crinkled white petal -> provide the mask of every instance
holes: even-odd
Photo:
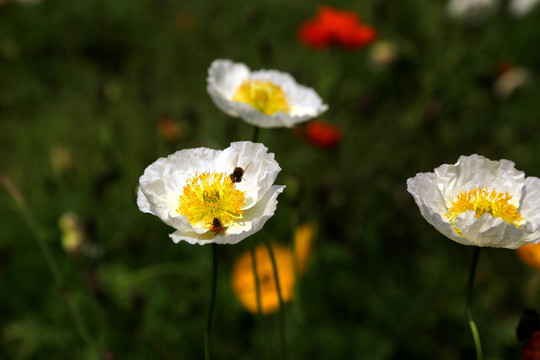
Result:
[[[419,208],[422,215],[426,220],[445,236],[455,241],[468,245],[473,245],[458,235],[454,232],[450,223],[446,220],[445,215],[447,211],[445,204],[436,182],[436,175],[433,173],[418,173],[415,178],[409,178],[407,181],[407,190],[413,197]]]
[[[277,202],[277,195],[283,191],[283,187],[272,185],[281,169],[274,157],[264,145],[250,142],[233,142],[230,147],[222,151],[203,148],[181,150],[165,158],[160,158],[146,168],[140,179],[140,184],[138,192],[137,203],[141,211],[156,215],[167,224],[177,229],[171,236],[175,242],[182,240],[192,243],[197,242],[203,244],[211,242],[224,243],[235,243],[259,230],[267,219],[274,213]],[[236,167],[240,167],[245,171],[241,182],[234,184],[238,190],[245,192],[246,203],[243,207],[243,217],[236,223],[231,224],[223,233],[216,235],[207,228],[192,226],[186,217],[178,213],[179,200],[188,179],[193,178],[197,173],[210,172],[230,174]],[[260,214],[260,219],[250,214]],[[260,211],[262,206],[264,211]]]
[[[432,173],[419,173],[413,178],[407,179],[407,190],[414,198],[423,217],[440,232],[449,238],[461,244],[468,245],[495,247],[514,249],[524,244],[540,242],[540,179],[533,177],[525,178],[524,173],[515,169],[513,163],[507,160],[493,161],[478,155],[461,156],[455,165],[442,165]],[[455,232],[445,215],[460,191],[467,191],[477,188],[486,188],[500,192],[508,192],[513,196],[512,202],[517,208],[524,220],[519,224],[519,228],[512,224],[508,224],[500,218],[485,214],[477,218],[475,211],[468,211],[461,214],[454,220],[453,226],[461,232],[462,237]]]
[[[522,193],[522,197],[520,202],[520,206],[518,209],[522,217],[533,224],[540,224],[540,179],[536,177],[527,177],[525,180],[525,185]]]
[[[267,191],[274,182],[281,169],[274,158],[274,154],[266,152],[268,149],[260,144],[255,144],[251,142],[233,142],[230,147],[226,149],[222,152],[218,161],[219,165],[223,166],[219,171],[231,173],[234,168],[239,167],[245,171],[241,182],[236,183],[236,188],[241,191],[245,191],[246,202],[242,210],[252,207]]]
[[[512,197],[511,203],[518,207],[521,196],[521,192],[525,182],[525,176],[523,172],[515,169],[513,162],[507,160],[493,161],[477,154],[469,156],[461,156],[456,164],[452,165],[446,164],[435,169],[435,173],[437,177],[437,183],[447,208],[452,207],[452,201],[456,199],[460,191],[468,191],[478,188],[482,189],[486,187],[490,190],[494,189],[498,192],[508,192]]]
[[[291,127],[298,123],[308,120],[319,115],[328,109],[327,105],[323,103],[318,94],[311,88],[298,84],[290,74],[272,70],[262,70],[250,72],[246,65],[226,60],[215,60],[211,65],[208,72],[207,91],[218,108],[231,116],[239,117],[251,124],[264,128],[281,127]],[[290,107],[290,113],[278,112],[269,116],[260,112],[248,104],[232,100],[239,86],[248,79],[268,80],[277,85],[284,91]]]
[[[494,217],[488,214],[485,214],[476,219],[476,213],[471,210],[461,214],[455,219],[454,226],[462,232],[464,238],[468,240],[474,245],[482,247],[494,247],[514,249],[528,242],[531,232],[530,224],[528,223],[523,225],[518,228],[512,224],[507,223],[499,217]]]

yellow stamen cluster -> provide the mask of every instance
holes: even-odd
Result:
[[[445,215],[452,225],[457,216],[462,213],[471,210],[476,212],[477,219],[484,214],[489,214],[495,217],[499,217],[509,224],[514,224],[517,228],[523,219],[515,206],[509,202],[512,197],[508,192],[502,193],[492,190],[476,188],[467,192],[462,190],[458,195],[456,200],[452,202],[452,206]],[[454,228],[455,232],[461,235],[460,231]]]
[[[234,221],[242,217],[242,212],[241,208],[245,203],[245,199],[244,192],[236,189],[234,184],[226,173],[213,173],[205,172],[196,175],[188,180],[179,199],[178,213],[187,217],[191,225],[211,229],[214,223],[214,219],[218,219],[223,227],[228,227]]]
[[[246,80],[239,86],[232,99],[235,101],[246,103],[250,105],[257,110],[267,115],[271,115],[280,111],[287,113],[290,111],[290,106],[283,90],[277,85],[269,81],[255,80]]]

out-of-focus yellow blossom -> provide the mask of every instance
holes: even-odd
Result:
[[[72,255],[79,255],[83,249],[85,245],[86,241],[79,217],[75,214],[71,212],[65,212],[59,220],[59,226],[62,232],[61,239],[62,246],[64,250],[68,253]]]
[[[275,312],[279,310],[279,299],[277,291],[272,262],[267,248],[263,243],[255,248],[255,254],[257,273],[259,281],[259,285],[261,308],[262,314],[267,314]],[[257,313],[257,294],[253,269],[253,259],[249,250],[239,256],[234,265],[232,277],[232,287],[235,294],[246,309],[253,313]],[[294,267],[294,263],[292,253],[289,248],[273,242],[271,245],[276,263],[282,298],[283,302],[289,302],[293,299],[295,282]]]
[[[317,235],[318,230],[316,225],[312,223],[305,223],[298,226],[295,231],[295,240],[294,251],[296,259],[296,267],[298,275],[303,275],[306,269],[308,261],[310,256],[313,243]]]
[[[521,260],[535,270],[540,271],[540,243],[538,244],[527,244],[520,247],[516,249],[516,251]]]

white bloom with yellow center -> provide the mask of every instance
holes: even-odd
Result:
[[[208,71],[207,90],[215,104],[223,111],[229,115],[242,118],[249,123],[263,128],[282,127],[291,127],[300,122],[308,120],[321,114],[328,108],[313,89],[298,84],[291,75],[274,70],[261,70],[251,72],[246,65],[228,60],[214,60]]]
[[[513,162],[507,160],[493,161],[479,155],[461,156],[455,165],[446,164],[439,167],[432,173],[420,173],[407,181],[407,190],[414,198],[423,217],[445,236],[461,244],[485,247],[497,247],[513,249],[527,243],[535,243],[540,241],[540,179],[535,177],[525,177],[524,173],[515,169]]]
[[[177,229],[170,236],[174,242],[186,241],[192,244],[205,244],[210,243],[233,244],[238,242],[261,229],[266,221],[274,214],[277,203],[277,197],[283,190],[285,186],[273,185],[275,178],[281,169],[270,152],[264,145],[250,142],[235,142],[223,151],[204,148],[181,150],[165,158],[161,158],[146,168],[140,179],[137,201],[140,210],[157,216],[167,224]]]

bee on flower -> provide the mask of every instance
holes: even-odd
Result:
[[[407,181],[407,190],[414,198],[424,218],[445,236],[461,244],[483,247],[496,247],[514,249],[526,244],[540,242],[540,179],[535,177],[525,177],[524,173],[515,169],[513,162],[507,160],[493,161],[479,155],[461,156],[455,165],[444,164],[431,173],[420,173]]]
[[[284,186],[272,184],[281,169],[268,149],[263,144],[248,142],[234,142],[224,150],[216,150],[205,148],[200,148],[181,150],[165,158],[160,158],[145,169],[144,174],[140,177],[137,203],[140,211],[157,215],[162,221],[176,229],[170,236],[176,244],[181,241],[201,245],[210,243],[229,244],[237,243],[261,229],[266,221],[274,214],[277,204],[277,196],[283,191]],[[241,182],[232,181],[230,175],[236,167],[241,167],[248,176],[243,177]]]
[[[207,90],[216,106],[229,115],[242,118],[248,123],[262,128],[289,127],[317,116],[327,110],[327,106],[322,101],[318,94],[311,88],[298,84],[293,77],[289,74],[275,70],[265,70],[251,71],[246,65],[228,60],[215,60],[208,69]]]

